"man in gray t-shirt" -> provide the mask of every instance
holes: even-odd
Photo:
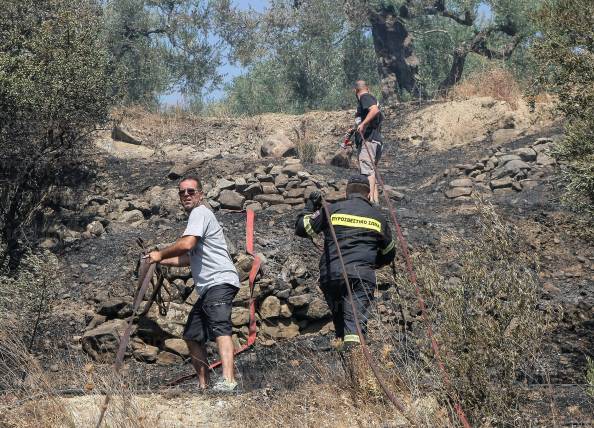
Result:
[[[183,336],[189,348],[193,365],[196,370],[201,388],[207,388],[209,378],[206,344],[207,339],[216,340],[223,367],[223,379],[214,386],[215,391],[233,391],[237,385],[234,378],[234,346],[231,338],[232,330],[231,318],[232,302],[240,286],[238,275],[228,251],[222,228],[212,212],[201,204],[204,197],[200,180],[195,177],[186,177],[179,183],[179,196],[184,209],[190,214],[186,230],[176,243],[160,251],[153,251],[146,256],[151,262],[169,266],[190,266],[196,289],[199,297],[188,317]]]

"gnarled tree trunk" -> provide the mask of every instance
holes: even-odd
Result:
[[[384,102],[394,98],[400,91],[405,90],[412,94],[416,95],[420,92],[416,79],[419,62],[412,49],[412,39],[396,12],[392,8],[386,7],[370,10],[369,16],[372,32],[374,47],[378,60],[378,67],[381,83],[382,98]]]

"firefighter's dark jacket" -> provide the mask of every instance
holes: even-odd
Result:
[[[375,283],[375,269],[391,263],[395,256],[395,245],[387,222],[382,214],[364,197],[358,194],[351,194],[347,199],[329,205],[330,221],[334,227],[339,245],[345,264],[347,274],[349,278],[360,278]],[[295,231],[298,236],[305,237],[313,237],[324,231],[324,247],[323,254],[320,260],[320,283],[343,278],[337,250],[332,237],[324,209],[320,209],[312,213],[305,211],[298,216],[295,226]]]

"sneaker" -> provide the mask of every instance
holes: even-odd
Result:
[[[221,379],[213,386],[211,390],[214,392],[225,393],[229,393],[236,392],[237,390],[237,382],[231,382],[225,379]]]

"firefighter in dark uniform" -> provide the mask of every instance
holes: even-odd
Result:
[[[369,201],[369,180],[364,174],[350,177],[346,189],[346,199],[329,205],[328,209],[330,216],[329,220],[321,206],[321,196],[317,191],[308,198],[304,212],[298,216],[294,230],[298,236],[314,238],[319,232],[324,232],[324,247],[319,266],[320,270],[320,287],[332,314],[337,338],[342,339],[345,347],[360,343],[337,250],[329,228],[329,222],[333,225],[345,265],[347,275],[352,288],[354,302],[362,332],[365,333],[369,306],[372,301],[376,283],[375,270],[392,262],[395,256],[395,245],[386,219]]]

